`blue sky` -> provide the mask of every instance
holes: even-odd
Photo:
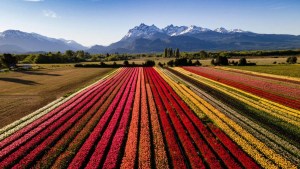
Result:
[[[154,24],[160,28],[162,28],[170,24],[179,25],[195,25],[212,29],[220,27],[224,27],[228,29],[239,28],[260,33],[270,33],[291,34],[300,35],[300,0],[0,0],[0,32],[9,29],[16,29],[27,32],[34,32],[51,37],[70,39],[74,40],[84,45],[89,46],[96,44],[108,45],[121,39],[127,32],[131,28],[142,23],[150,25]]]

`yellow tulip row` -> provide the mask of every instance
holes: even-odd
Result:
[[[185,70],[181,68],[174,68],[174,70],[181,72],[181,73],[190,77],[213,88],[231,96],[246,103],[247,104],[265,112],[271,115],[287,122],[294,125],[299,126],[300,126],[300,111],[287,107],[259,97],[241,90],[232,87],[206,78],[192,73]],[[256,104],[259,103],[261,104]]]
[[[185,85],[181,84],[180,85],[176,83],[170,79],[159,70],[157,70],[161,75],[170,85],[176,92],[180,91],[185,94],[186,98],[190,99],[200,110],[204,113],[232,139],[239,145],[241,146],[243,150],[259,163],[262,167],[267,168],[298,168],[286,159],[279,154],[278,154],[252,135],[237,124],[222,113],[207,102],[201,98],[188,88]]]
[[[229,109],[226,110],[230,112],[229,114],[233,115],[234,116],[233,118],[225,112],[223,113],[227,116],[233,120],[238,124],[255,136],[257,138],[262,141],[268,146],[273,149],[278,153],[282,155],[287,159],[291,160],[295,164],[300,164],[300,159],[298,160],[299,155],[300,157],[300,150],[294,146],[279,137],[258,125],[258,124],[250,120],[238,113]],[[211,103],[210,101],[222,107],[227,107],[220,102],[212,98],[207,94],[200,92],[196,87],[189,83],[181,79],[169,71],[162,69],[162,71],[172,79],[178,83],[179,82],[188,86],[190,86],[191,90],[197,93],[197,91],[201,93],[202,93],[200,96],[201,98],[203,93],[204,95],[204,97],[207,102]],[[284,152],[280,147],[284,147],[284,149],[288,150],[288,152]],[[243,122],[247,124],[245,127],[243,124]],[[207,100],[207,97],[211,99]],[[295,156],[291,154],[295,154],[297,156]],[[235,117],[239,118],[238,119],[234,118]],[[256,132],[252,132],[256,130]]]
[[[195,103],[194,98],[189,98],[182,92],[176,88],[173,88],[178,95],[186,102],[193,111],[197,114],[200,119],[202,119],[206,117],[206,115],[193,103]],[[163,74],[162,74],[163,76],[165,75]],[[156,67],[155,69],[157,69]],[[159,71],[158,69],[157,71]]]
[[[192,75],[204,81],[211,82],[217,84],[218,84],[227,88],[241,93],[249,97],[249,96],[257,100],[259,100],[262,102],[270,103],[268,104],[275,106],[273,107],[277,107],[277,109],[286,112],[284,113],[288,113],[300,115],[300,111],[298,110],[293,109],[285,106],[278,103],[274,102],[268,100],[257,96],[239,89],[232,87],[228,85],[223,84],[219,82],[214,81],[210,79],[200,76],[185,70],[181,68],[173,68],[176,70],[180,72],[188,75]]]

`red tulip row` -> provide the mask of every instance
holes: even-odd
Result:
[[[108,97],[112,94],[113,95],[115,95],[117,91],[120,87],[121,86],[116,83],[119,79],[111,78],[111,83],[106,86],[103,91],[104,93],[100,100],[98,100],[96,104],[94,104],[92,108],[71,128],[56,144],[52,146],[50,150],[45,154],[43,156],[40,161],[39,161],[34,165],[38,168],[42,168],[40,167],[46,168],[51,166],[57,157],[61,155],[63,151],[66,147],[68,145],[74,140],[77,135],[78,137],[79,132],[85,129],[86,125],[90,122],[95,121],[97,121],[93,123],[96,124],[103,112],[104,111],[99,111],[106,101]],[[119,78],[121,74],[117,75],[115,76]],[[64,163],[66,163],[66,159],[65,158]],[[112,93],[114,89],[115,91],[116,92]],[[89,132],[85,131],[87,135],[87,133]],[[106,103],[106,107],[108,107]],[[77,146],[79,145],[77,142]],[[93,125],[88,125],[91,126]],[[80,139],[83,140],[85,139]]]
[[[208,67],[186,67],[186,68],[197,71],[210,76],[221,77],[223,78],[219,79],[220,80],[224,80],[236,82],[256,88],[262,90],[270,92],[268,93],[272,93],[288,98],[294,97],[292,98],[296,99],[300,99],[300,93],[299,88],[294,88],[298,85],[289,83],[286,80],[285,83],[283,83],[277,80],[271,80],[267,78],[263,77],[260,77],[256,75],[251,75],[243,74],[238,72],[234,72],[225,70],[212,68]]]
[[[219,160],[223,161],[224,165],[230,168],[241,168],[241,165],[249,169],[249,165],[243,162],[250,160],[251,158],[245,154],[236,144],[231,141],[232,144],[228,145],[224,142],[220,142],[218,137],[216,138],[213,134],[202,122],[191,110],[183,101],[173,90],[161,76],[157,72],[153,72],[156,77],[151,78],[158,81],[154,86],[160,86],[163,90],[159,93],[165,93],[167,97],[166,97],[172,105],[172,107],[176,110],[178,118],[179,117],[190,136],[193,140],[197,148],[199,149],[202,156],[208,165],[212,168],[224,168],[219,162]],[[236,153],[232,153],[231,151],[236,151],[241,152],[244,154],[241,156],[236,156]],[[258,166],[254,163],[250,162],[254,166]],[[222,131],[219,132],[226,136]],[[171,112],[169,112],[171,118],[172,120]],[[177,126],[174,122],[175,129]],[[214,155],[215,152],[217,156]]]
[[[208,168],[242,168],[257,167],[254,161],[249,157],[232,141],[220,130],[210,123],[209,128],[200,120],[154,68],[124,68],[110,78],[102,81],[75,96],[74,98],[62,105],[0,142],[0,168],[129,168]]]
[[[179,169],[183,169],[187,168],[186,164],[186,160],[182,151],[180,150],[182,149],[178,142],[174,129],[168,118],[166,110],[164,104],[168,104],[159,96],[163,93],[155,87],[156,84],[151,80],[153,75],[150,73],[155,70],[151,69],[147,69],[146,67],[145,72],[147,77],[148,76],[150,86],[152,90],[154,98],[157,108],[161,122],[161,125],[163,130],[164,136],[166,140],[168,151],[170,155],[171,161],[171,167]]]
[[[136,86],[132,84],[135,83],[136,77],[136,73],[137,71],[135,69],[135,73],[131,76],[129,84],[127,85],[124,93],[114,113],[112,118],[109,123],[96,147],[86,167],[89,168],[99,168],[101,164],[105,159],[106,152],[110,149],[107,148],[113,148],[108,145],[112,142],[112,140],[114,135],[117,136],[119,135],[115,135],[118,125],[119,121],[120,122],[121,128],[126,127],[127,122],[129,115],[130,112],[125,113],[125,111],[122,115],[122,110],[128,108],[128,106],[131,107],[131,104],[130,104],[133,100],[133,94],[130,95],[130,91],[131,87],[135,87]],[[127,105],[125,106],[126,101]],[[109,159],[107,160],[111,160],[113,159]],[[117,143],[120,144],[122,143]]]
[[[106,85],[98,95],[102,98],[96,102],[94,102],[95,99],[95,101],[99,98],[95,98],[86,105],[87,109],[83,109],[79,110],[76,115],[71,118],[68,122],[64,123],[64,125],[60,127],[60,129],[55,131],[54,133],[41,143],[32,151],[24,157],[21,160],[18,164],[13,167],[15,168],[19,168],[23,166],[26,166],[39,156],[44,151],[57,140],[60,135],[64,134],[63,132],[68,130],[71,126],[70,124],[76,123],[74,125],[69,131],[75,135],[78,130],[79,125],[80,127],[80,122],[84,121],[83,122],[88,120],[89,119],[85,120],[88,116],[92,117],[91,116],[99,107],[103,102],[103,96],[107,91],[109,87],[113,84]],[[65,137],[65,139],[61,138],[59,139],[66,143],[70,141],[72,138],[71,134],[67,133]],[[75,122],[76,118],[77,117],[78,117],[79,121]],[[51,157],[55,156],[51,153]],[[82,127],[85,125],[81,125]],[[83,115],[83,117],[80,116]],[[74,119],[73,121],[71,120]]]
[[[256,74],[251,73],[242,71],[243,70],[235,69],[228,69],[225,71],[231,71],[237,73],[248,75],[253,76],[260,77],[268,79],[276,80],[279,81],[292,83],[296,84],[300,84],[300,82],[298,81],[293,80],[285,78],[284,80],[284,78],[274,77],[272,75],[270,76],[271,75],[266,75],[258,74],[258,72],[256,72]]]
[[[201,121],[188,107],[164,80],[160,77],[159,77],[164,89],[166,90],[170,92],[170,93],[167,97],[172,103],[174,107],[176,107],[177,112],[186,128],[187,128],[192,138],[194,139],[195,143],[200,150],[204,157],[207,161],[211,168],[221,168],[221,166],[217,158],[213,155],[212,151],[208,148],[208,146],[201,137],[201,134],[204,138],[225,164],[227,166],[230,168],[240,168],[239,166],[232,156],[230,155],[222,145],[216,138],[212,137],[212,133],[210,133]],[[199,134],[197,131],[198,129],[200,132]]]
[[[160,94],[161,97],[168,112],[169,118],[171,121],[179,139],[180,143],[182,146],[186,155],[188,161],[192,168],[205,168],[204,164],[201,158],[198,154],[197,150],[193,144],[193,140],[191,139],[186,131],[187,129],[189,132],[189,128],[186,129],[178,117],[176,112],[178,112],[178,108],[181,108],[176,106],[174,100],[173,100],[168,97],[169,91],[162,87],[161,81],[160,81],[158,73],[156,72],[152,69],[153,70],[149,70],[149,74],[155,85]],[[183,123],[185,123],[184,120]]]
[[[97,125],[81,147],[78,151],[68,167],[69,168],[81,168],[89,157],[88,157],[90,153],[94,151],[95,147],[99,141],[99,136],[103,136],[107,126],[109,123],[116,115],[114,112],[122,98],[124,99],[124,94],[126,88],[129,84],[129,78],[127,78],[125,83],[123,85],[118,93],[100,120]],[[132,75],[133,71],[129,74]]]
[[[46,122],[41,125],[42,126],[37,127],[37,131],[35,130],[28,132],[24,137],[20,138],[8,146],[1,150],[1,157],[2,161],[0,162],[0,166],[8,166],[13,164],[25,154],[37,145],[39,145],[34,152],[38,151],[46,147],[54,141],[59,137],[67,130],[72,126],[69,124],[72,124],[82,117],[85,112],[101,97],[101,93],[98,93],[103,89],[100,87],[95,92],[91,94],[80,103],[75,106],[74,108],[69,111],[62,111],[58,114],[63,113],[62,117],[54,119],[53,118],[57,116],[53,116],[52,123]],[[39,132],[39,129],[43,131]],[[35,153],[32,154],[36,155]],[[16,150],[18,151],[13,151]]]
[[[86,125],[78,134],[72,141],[68,146],[64,152],[59,155],[52,167],[53,168],[66,168],[70,162],[72,158],[74,158],[75,155],[89,135],[93,130],[98,123],[100,119],[104,113],[110,105],[112,101],[116,96],[118,94],[123,91],[119,88],[123,85],[130,74],[130,73],[126,72],[125,73],[121,75],[122,79],[118,84],[113,90],[112,92],[108,91],[105,95],[106,99],[104,103],[101,106],[96,113],[92,118]],[[117,82],[120,79],[116,79]],[[48,155],[51,156],[51,154]]]
[[[209,127],[214,134],[230,151],[236,158],[238,158],[242,165],[246,168],[256,169],[261,168],[254,162],[255,161],[251,158],[236,145],[227,135],[214,125],[210,123],[211,124],[208,124]]]
[[[299,97],[298,93],[294,91],[292,93],[292,88],[285,87],[283,86],[279,87],[278,85],[272,83],[268,83],[266,82],[261,86],[257,85],[257,80],[253,79],[248,80],[247,83],[243,83],[244,79],[240,79],[241,76],[237,77],[239,78],[234,78],[233,76],[225,74],[216,74],[216,72],[214,72],[212,68],[209,68],[209,70],[204,69],[195,67],[191,68],[187,67],[184,67],[184,69],[210,79],[232,86],[245,91],[256,95],[265,98],[296,109],[300,110],[300,102],[299,100],[295,100],[291,98],[281,96],[281,95],[288,94],[296,94],[295,97]],[[273,91],[269,91],[268,89],[275,89],[277,93]],[[269,86],[266,88],[264,87]]]
[[[102,167],[102,168],[111,169],[116,168],[120,161],[120,155],[121,157],[120,151],[125,141],[126,131],[129,124],[129,121],[131,112],[131,108],[133,104],[136,87],[136,83],[140,69],[137,69],[134,75],[132,76],[134,77],[133,82],[130,89],[130,85],[129,87],[128,85],[129,95],[126,102],[124,110],[120,108],[120,111],[123,111],[123,114],[117,130],[115,134],[111,143],[112,144],[110,148],[109,149],[108,153],[105,158],[105,161]]]

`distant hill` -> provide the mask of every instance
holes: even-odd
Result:
[[[270,50],[293,49],[300,49],[300,36],[280,34],[260,34],[239,29],[228,30],[222,27],[212,30],[207,28],[199,27],[194,25],[190,26],[178,26],[170,25],[161,29],[153,25],[147,25],[143,23],[131,29],[128,32],[120,41],[113,43],[108,46],[96,45],[88,48],[76,42],[71,40],[57,39],[48,37],[34,33],[28,33],[16,30],[8,30],[0,33],[0,53],[18,53],[59,51],[63,52],[67,50],[84,50],[92,54],[99,53],[136,53],[157,52],[161,52],[166,48],[178,48],[182,51],[216,50]]]
[[[19,53],[32,52],[43,51],[47,52],[52,51],[54,52],[61,51],[63,52],[67,50],[86,50],[87,48],[78,43],[74,41],[70,40],[59,39],[51,38],[34,33],[28,33],[17,30],[8,30],[1,33],[0,34],[0,53]]]

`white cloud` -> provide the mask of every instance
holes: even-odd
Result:
[[[50,10],[43,10],[43,12],[44,16],[52,18],[57,18],[58,17],[56,13],[54,11]]]
[[[41,2],[45,0],[25,0],[23,1],[30,2]]]

